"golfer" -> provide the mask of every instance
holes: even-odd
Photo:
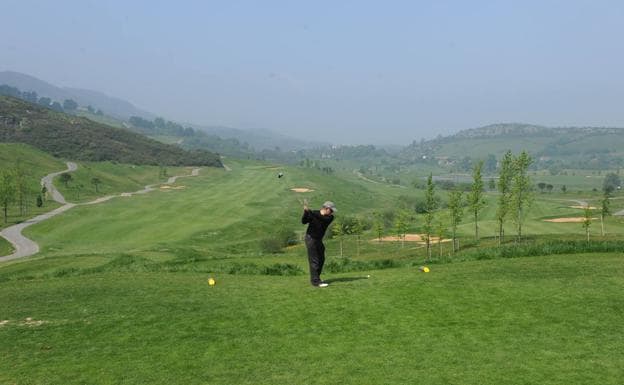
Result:
[[[307,249],[309,264],[311,284],[316,287],[328,287],[327,283],[322,281],[320,277],[325,260],[325,247],[322,240],[328,227],[334,219],[333,213],[337,211],[334,203],[330,201],[325,202],[320,210],[310,210],[307,201],[304,201],[302,221],[302,224],[309,224],[305,236],[305,242]]]

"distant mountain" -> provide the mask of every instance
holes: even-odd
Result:
[[[443,165],[453,165],[464,164],[464,171],[470,170],[471,163],[465,159],[483,160],[490,156],[500,159],[507,150],[517,154],[522,151],[528,151],[538,167],[598,168],[618,168],[624,166],[624,128],[610,127],[550,127],[519,123],[501,123],[463,130],[453,135],[413,143],[403,149],[400,154],[401,159],[416,162],[436,162]]]
[[[549,127],[536,125],[517,123],[501,123],[499,124],[493,124],[478,128],[466,129],[448,137],[447,140],[451,139],[470,138],[486,138],[505,137],[534,136],[534,137],[566,135],[588,135],[619,134],[624,133],[624,128],[602,127]]]
[[[109,96],[97,91],[65,87],[61,88],[29,75],[12,71],[0,71],[0,85],[5,84],[19,89],[25,92],[35,91],[39,97],[48,97],[61,103],[66,99],[72,99],[82,106],[89,106],[102,110],[105,114],[118,119],[126,120],[133,116],[138,116],[146,118],[153,119],[155,115],[137,108],[129,102],[121,99]]]
[[[193,144],[193,138],[185,138],[182,142],[186,147],[203,148],[231,155],[238,155],[248,151],[262,152],[268,150],[273,151],[278,147],[282,152],[321,146],[326,143],[301,140],[266,129],[246,130],[221,126],[212,126],[184,123],[184,125],[206,133],[214,138],[212,142],[203,137]],[[58,87],[30,75],[12,71],[0,71],[0,85],[5,84],[18,89],[23,92],[36,92],[39,97],[48,97],[61,103],[66,99],[71,99],[75,101],[81,106],[91,106],[102,111],[104,115],[127,122],[134,116],[153,121],[159,115],[139,109],[127,101],[114,97],[109,96],[97,91],[77,88]],[[239,142],[243,152],[236,150]],[[149,131],[142,134],[150,135]]]
[[[220,157],[216,154],[204,150],[186,151],[177,146],[162,143],[124,129],[112,127],[105,124],[97,123],[85,118],[59,112],[12,97],[0,96],[0,142],[12,142],[25,143],[58,157],[74,160],[95,161],[115,161],[123,163],[180,166],[209,166],[222,167]]]

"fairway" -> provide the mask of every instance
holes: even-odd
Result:
[[[328,276],[331,283],[329,289],[311,289],[302,277],[227,275],[217,276],[215,287],[208,286],[208,275],[189,273],[127,273],[114,271],[74,277],[29,280],[25,271],[0,284],[1,320],[5,322],[0,328],[0,383],[73,384],[163,383],[172,384],[296,384],[323,383],[360,384],[400,384],[411,383],[444,384],[620,384],[624,363],[623,312],[624,263],[620,254],[559,256],[465,263],[434,266],[430,274],[423,274],[413,267],[372,272]]]

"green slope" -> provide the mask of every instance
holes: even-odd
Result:
[[[29,144],[55,156],[73,160],[94,161],[110,160],[125,163],[158,165],[160,164],[182,166],[186,165],[221,166],[219,155],[200,150],[189,152],[172,145],[167,145],[126,130],[91,121],[85,118],[68,115],[50,110],[15,98],[0,96],[0,142],[19,142]]]

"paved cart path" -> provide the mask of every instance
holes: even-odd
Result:
[[[97,198],[96,200],[80,204],[67,203],[64,197],[54,186],[52,182],[54,177],[63,173],[77,170],[77,165],[72,162],[67,162],[67,169],[63,171],[53,173],[46,176],[41,180],[41,184],[45,186],[47,190],[51,195],[53,200],[64,205],[49,212],[30,219],[18,224],[6,228],[0,232],[0,235],[6,239],[13,245],[15,252],[10,255],[0,257],[0,262],[7,261],[28,256],[33,255],[39,252],[39,247],[37,243],[27,238],[22,235],[22,230],[29,226],[43,221],[54,216],[64,212],[78,205],[90,205],[104,202],[116,197],[121,196],[127,197],[137,194],[144,194],[154,190],[158,184],[147,185],[144,189],[130,193],[124,193]],[[178,178],[199,175],[200,168],[192,169],[191,175],[171,176],[165,184],[174,184]]]

